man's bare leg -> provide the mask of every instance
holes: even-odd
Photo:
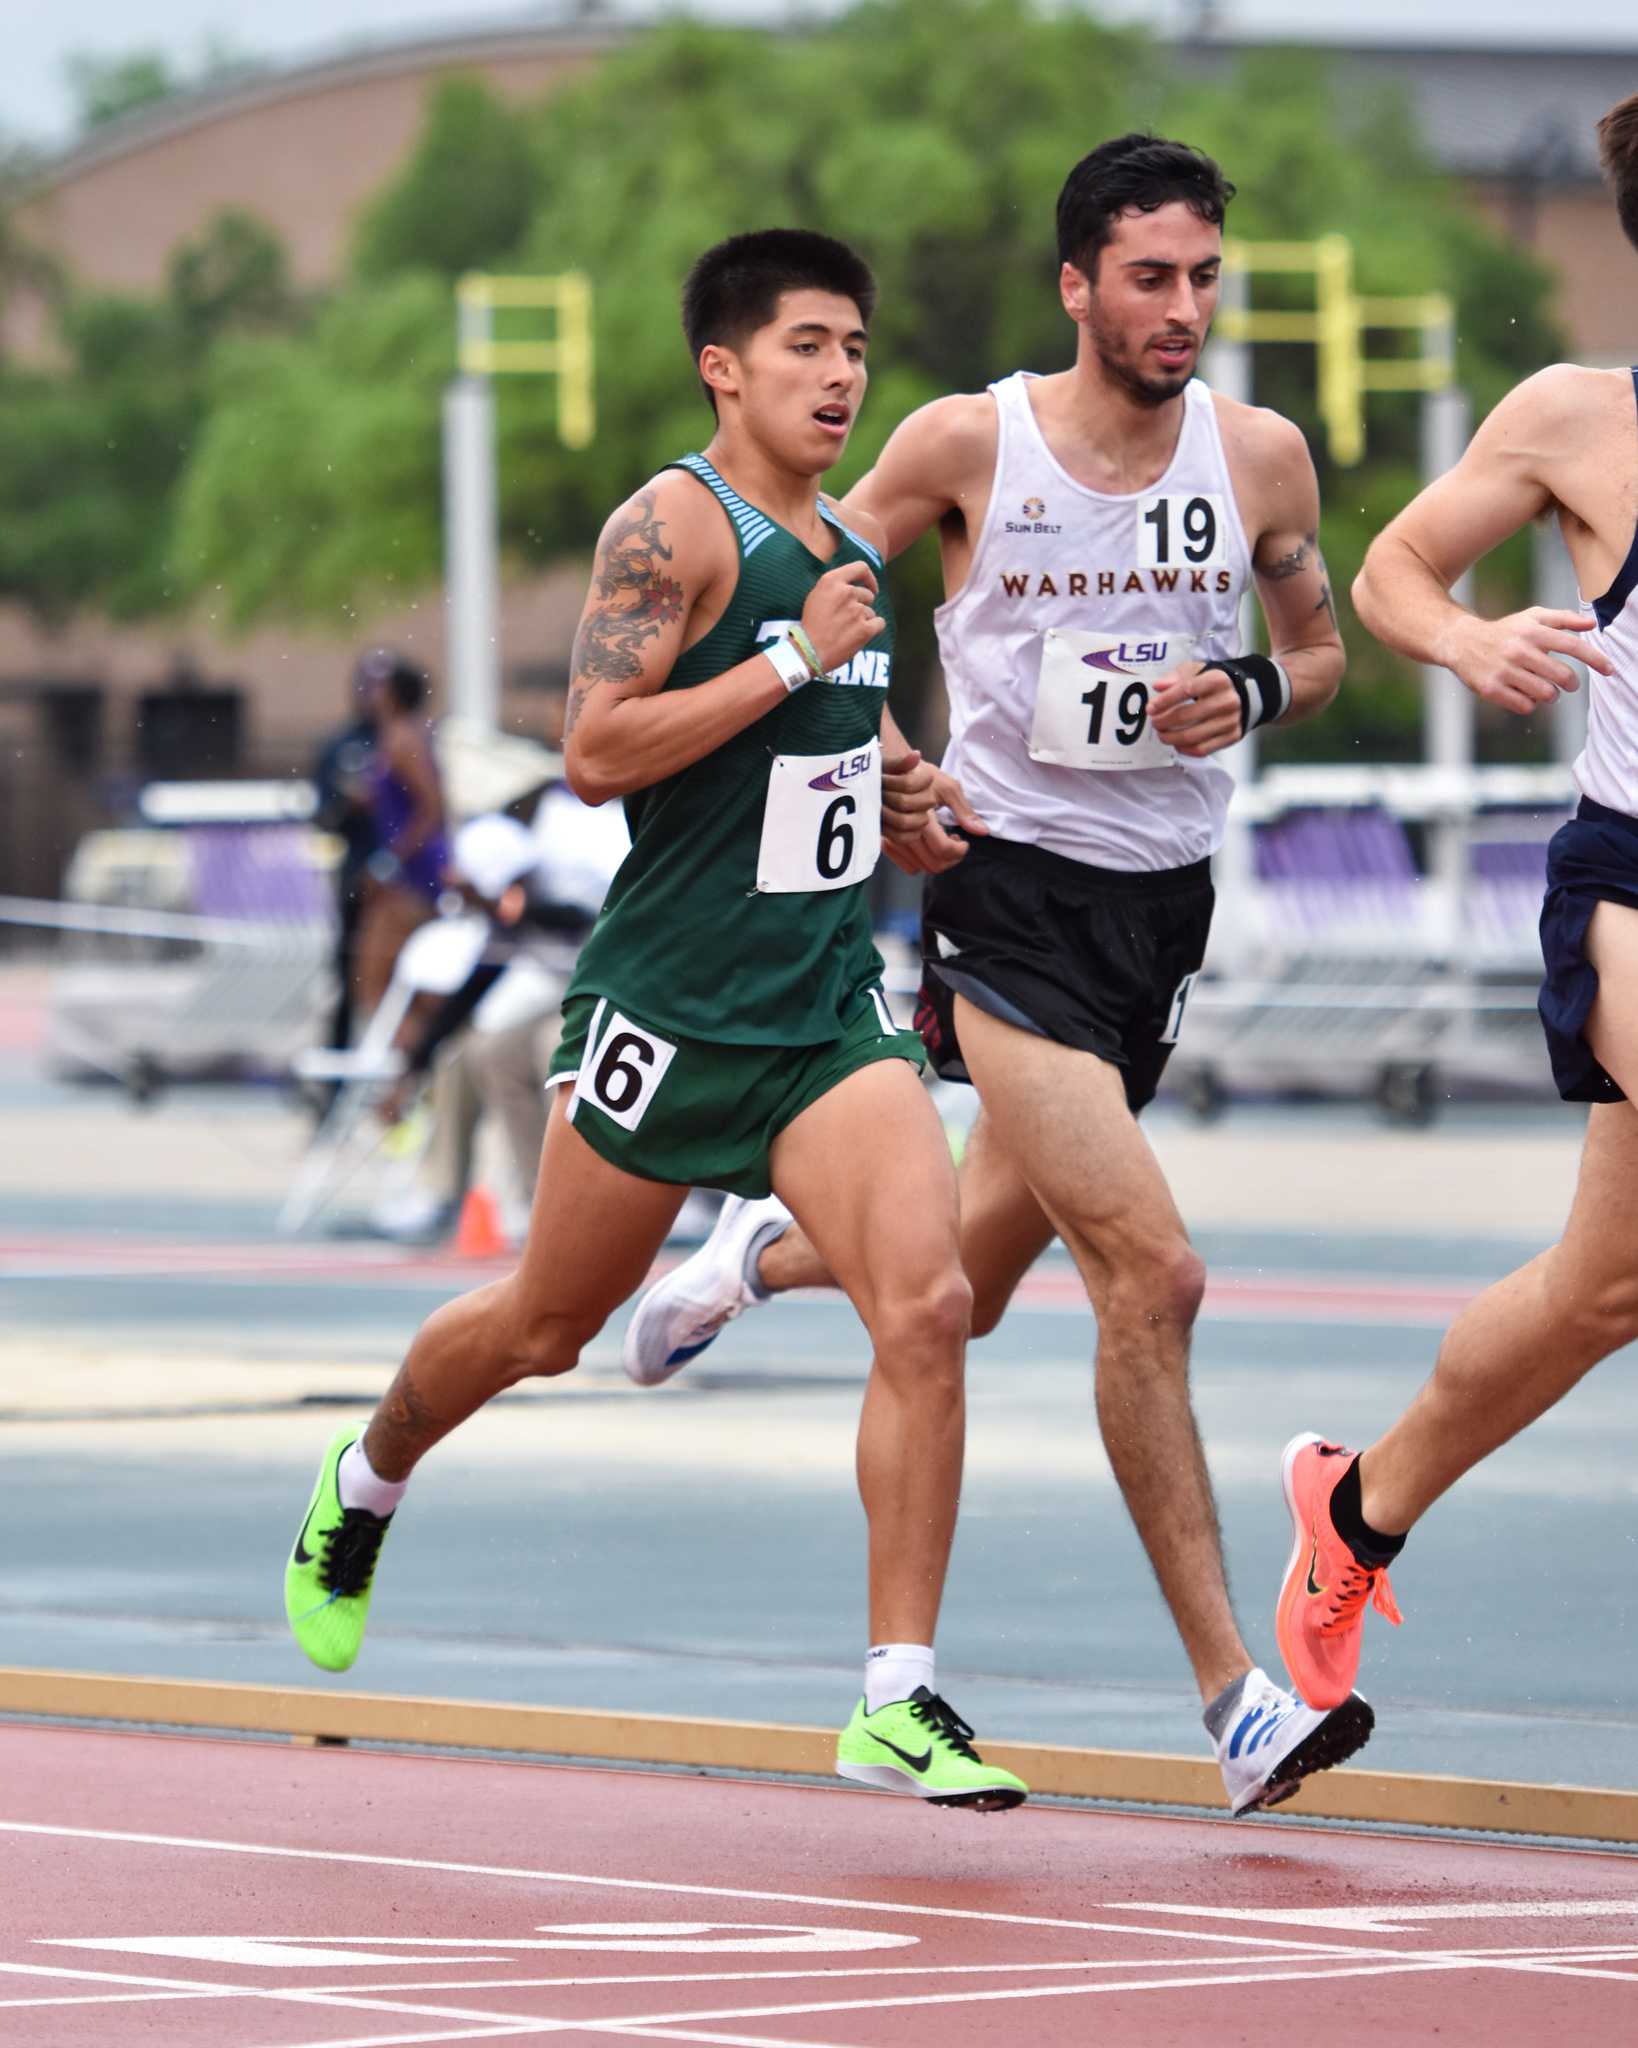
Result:
[[[1587,948],[1601,987],[1585,1033],[1593,1052],[1632,1100],[1592,1107],[1573,1207],[1562,1241],[1475,1299],[1446,1333],[1431,1377],[1403,1416],[1360,1460],[1360,1506],[1365,1523],[1386,1535],[1401,1535],[1464,1473],[1558,1402],[1593,1366],[1638,1335],[1638,1050],[1638,911],[1601,902],[1589,926]]]
[[[555,1094],[526,1245],[517,1271],[439,1308],[423,1325],[364,1434],[364,1452],[371,1468],[384,1481],[403,1481],[428,1449],[496,1395],[528,1376],[556,1376],[571,1370],[611,1313],[642,1283],[688,1191],[625,1174],[601,1158],[576,1132],[566,1115],[567,1088],[558,1087]]]
[[[964,1447],[963,1367],[972,1296],[959,1264],[955,1176],[941,1124],[909,1064],[891,1059],[860,1069],[809,1107],[778,1136],[771,1154],[773,1183],[836,1283],[844,1287],[871,1335],[874,1357],[861,1415],[857,1455],[858,1484],[869,1527],[870,1642],[932,1644],[955,1525]]]
[[[1253,1666],[1230,1608],[1214,1501],[1188,1392],[1189,1341],[1204,1288],[1204,1266],[1192,1247],[1158,1164],[1126,1102],[1119,1070],[1104,1061],[1004,1023],[957,997],[959,1039],[997,1140],[1074,1256],[1097,1318],[1096,1403],[1103,1440],[1119,1485],[1172,1614],[1204,1700],[1210,1702]]]
[[[1055,1229],[1024,1179],[995,1137],[982,1107],[971,1131],[958,1170],[961,1261],[974,1295],[972,1335],[985,1336],[996,1328],[1018,1284],[1055,1237]],[[762,1250],[757,1265],[758,1284],[770,1294],[837,1284],[800,1226],[794,1224]]]

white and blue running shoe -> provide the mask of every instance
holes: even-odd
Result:
[[[1374,1711],[1358,1693],[1351,1694],[1340,1706],[1327,1710],[1310,1708],[1298,1697],[1276,1685],[1256,1666],[1244,1677],[1237,1697],[1214,1703],[1207,1727],[1214,1740],[1232,1812],[1236,1816],[1270,1807],[1292,1797],[1306,1777],[1344,1762],[1366,1744],[1374,1727]]]
[[[624,1337],[623,1360],[627,1375],[641,1387],[660,1385],[710,1346],[729,1321],[768,1298],[755,1285],[756,1260],[763,1248],[790,1227],[791,1214],[775,1196],[753,1201],[730,1196],[725,1200],[711,1232],[700,1249],[657,1282],[640,1298]]]

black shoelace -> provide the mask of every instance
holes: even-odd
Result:
[[[912,1714],[958,1754],[974,1762],[981,1762],[971,1744],[975,1730],[961,1719],[943,1698],[919,1687],[910,1700]]]
[[[331,1597],[355,1597],[369,1589],[382,1543],[391,1517],[379,1517],[362,1508],[345,1508],[341,1523],[324,1537],[320,1578]]]

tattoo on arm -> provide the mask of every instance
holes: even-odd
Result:
[[[565,719],[565,735],[572,730],[592,689],[605,682],[631,682],[643,673],[642,644],[684,615],[684,593],[680,581],[664,573],[660,564],[670,562],[674,551],[665,543],[652,489],[642,492],[613,523],[601,547],[593,579],[594,598],[579,627],[571,659],[571,685]]]
[[[1320,565],[1322,577],[1320,597],[1314,608],[1315,613],[1323,611],[1328,615],[1331,628],[1335,632],[1340,631],[1338,617],[1328,576],[1321,561]]]
[[[1304,538],[1295,549],[1282,556],[1261,571],[1264,577],[1271,581],[1286,580],[1301,573],[1313,561],[1317,559],[1317,535],[1311,533]]]

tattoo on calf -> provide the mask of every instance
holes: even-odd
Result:
[[[593,578],[594,598],[579,626],[571,659],[571,681],[564,733],[571,732],[591,691],[604,682],[633,682],[642,672],[641,648],[648,639],[683,616],[684,595],[681,583],[663,572],[659,564],[671,561],[673,550],[665,543],[652,489],[642,492],[614,521],[599,550]]]
[[[399,1370],[366,1434],[366,1454],[378,1476],[390,1480],[405,1477],[422,1455],[448,1433],[451,1424],[434,1415],[416,1389],[407,1367]]]

